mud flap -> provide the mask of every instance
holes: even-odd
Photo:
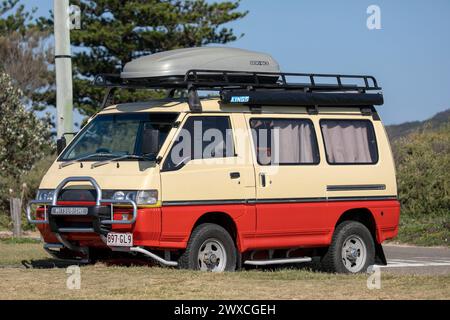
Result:
[[[375,263],[378,265],[387,265],[387,259],[386,259],[382,245],[378,243],[375,243],[375,248],[376,252],[375,257]]]

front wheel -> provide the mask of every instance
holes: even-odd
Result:
[[[332,242],[321,262],[322,266],[326,271],[340,273],[356,273],[365,272],[369,266],[374,264],[375,256],[375,247],[373,238],[368,228],[359,222],[353,221],[345,221],[337,226],[333,236]]]
[[[179,258],[178,263],[180,268],[186,269],[215,272],[234,271],[236,267],[236,261],[237,257],[234,242],[230,235],[225,229],[218,225],[210,223],[206,223],[198,226],[193,231],[185,251]]]

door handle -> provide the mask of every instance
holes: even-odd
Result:
[[[230,178],[233,179],[239,179],[240,177],[240,172],[231,172],[230,174]]]
[[[262,187],[266,187],[266,177],[265,173],[260,173],[261,185]]]

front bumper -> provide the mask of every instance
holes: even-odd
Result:
[[[103,236],[111,230],[111,225],[131,225],[135,223],[138,211],[135,201],[128,199],[121,200],[107,199],[102,199],[102,190],[96,181],[91,177],[68,177],[61,182],[54,191],[53,200],[49,201],[32,200],[28,203],[26,211],[28,222],[32,224],[48,224],[52,232],[56,234],[69,233],[95,233]],[[70,182],[89,182],[96,190],[97,195],[95,206],[88,206],[88,213],[80,217],[81,216],[61,215],[52,215],[52,208],[65,206],[58,204],[58,198],[60,191]],[[128,205],[132,208],[131,219],[123,219],[119,220],[114,218],[114,205]],[[44,219],[39,219],[33,218],[32,209],[33,205],[44,206]],[[82,221],[70,221],[71,218],[76,218]],[[64,207],[74,207],[72,205]]]
[[[122,200],[106,199],[102,199],[102,190],[94,178],[90,177],[70,177],[63,180],[57,187],[54,192],[52,201],[45,201],[33,200],[28,203],[26,211],[28,223],[40,225],[41,233],[47,228],[56,238],[54,243],[47,243],[43,246],[48,252],[57,258],[61,258],[58,250],[65,248],[78,253],[84,257],[86,261],[89,261],[89,246],[79,246],[79,241],[71,241],[72,235],[77,235],[77,238],[86,237],[92,240],[92,235],[96,238],[100,237],[104,245],[107,245],[106,235],[114,225],[114,230],[122,226],[126,228],[134,226],[137,218],[138,211],[136,202],[128,199]],[[95,205],[66,205],[58,203],[58,196],[60,192],[69,182],[89,182],[96,190],[97,195]],[[141,253],[162,265],[169,266],[177,266],[177,262],[167,260],[141,247],[135,246],[131,247],[108,247],[115,251],[123,251],[133,253]],[[69,208],[72,207],[87,209],[87,213],[81,215],[52,214],[52,208]],[[115,219],[114,205],[127,205],[126,219]],[[33,218],[32,209],[35,205],[44,207],[44,214],[42,219]],[[129,217],[129,211],[131,214],[131,220]],[[121,208],[122,213],[125,209]]]

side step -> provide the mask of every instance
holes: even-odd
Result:
[[[175,261],[170,261],[160,257],[157,255],[141,247],[109,247],[110,249],[114,251],[127,252],[134,252],[143,254],[148,257],[155,261],[164,266],[168,266],[175,267],[179,264]]]
[[[243,263],[249,265],[261,266],[266,265],[287,264],[309,262],[313,261],[311,257],[299,257],[297,258],[291,258],[277,259],[257,260],[247,260]]]

